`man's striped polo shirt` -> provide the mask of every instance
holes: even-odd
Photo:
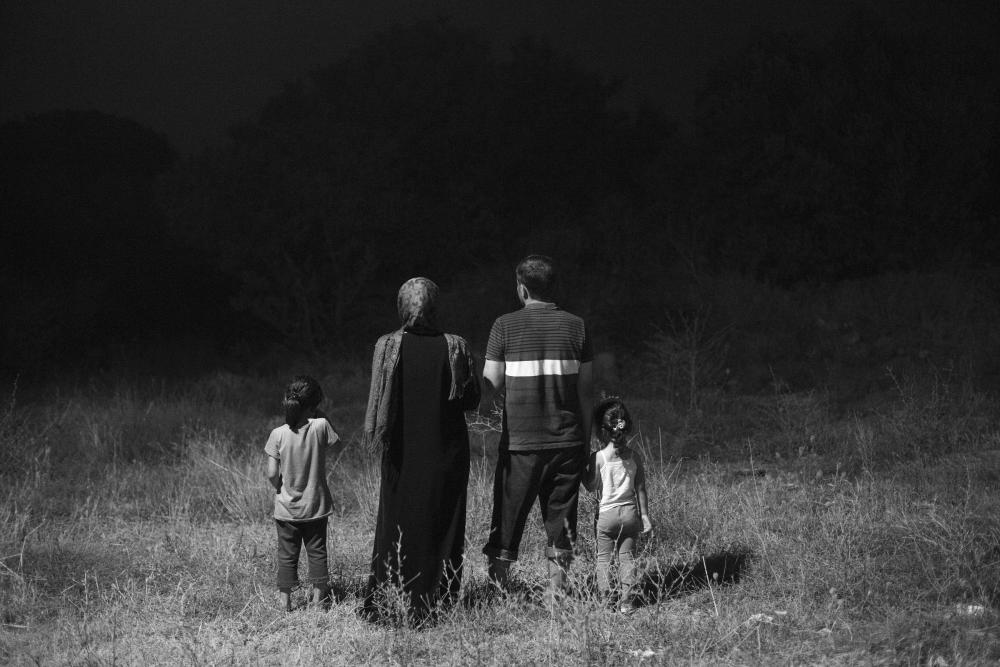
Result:
[[[587,328],[581,318],[561,310],[552,303],[532,302],[520,310],[500,316],[492,326],[485,359],[505,363],[506,396],[503,419],[503,435],[512,451],[529,451],[559,448],[584,444],[577,385],[580,365],[593,359],[592,346]]]

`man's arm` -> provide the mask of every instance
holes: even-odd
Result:
[[[486,360],[484,365],[483,374],[484,379],[491,388],[494,393],[503,389],[505,382],[505,362],[501,361],[496,361]]]
[[[580,418],[583,429],[585,447],[589,450],[591,440],[592,424],[593,389],[593,366],[592,362],[585,362],[581,364],[577,381],[577,389],[580,408]]]
[[[505,374],[506,364],[502,361],[492,361],[487,359],[484,364],[483,373],[484,383],[480,406],[485,406],[487,420],[492,419],[503,407],[496,404],[505,385]]]

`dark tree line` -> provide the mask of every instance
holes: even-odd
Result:
[[[109,342],[131,339],[167,326],[182,313],[174,299],[179,286],[171,281],[185,261],[175,253],[154,200],[155,179],[175,165],[176,154],[164,137],[132,121],[96,112],[61,111],[42,114],[0,126],[0,226],[0,315],[3,365],[27,368],[52,361],[90,363],[102,355]]]
[[[224,271],[239,279],[237,302],[283,338],[311,350],[353,341],[351,332],[373,333],[371,323],[384,327],[393,289],[410,275],[425,273],[453,286],[480,281],[484,267],[497,263],[505,267],[529,247],[549,247],[554,255],[590,243],[583,219],[611,197],[632,197],[645,164],[665,137],[656,125],[641,131],[629,117],[611,107],[616,87],[568,62],[545,47],[527,40],[517,45],[508,59],[498,60],[475,36],[437,22],[381,35],[341,62],[315,71],[270,100],[256,123],[234,129],[229,144],[179,169],[170,183],[166,200],[170,217],[194,245],[216,249]]]
[[[439,281],[451,299],[451,324],[474,338],[484,337],[493,316],[513,307],[511,267],[526,252],[547,252],[563,265],[567,304],[590,318],[598,334],[611,343],[637,345],[664,311],[694,308],[690,295],[702,277],[723,271],[782,286],[836,282],[894,271],[943,269],[995,264],[997,255],[998,95],[995,53],[957,52],[927,36],[898,35],[879,22],[856,16],[823,45],[809,45],[789,35],[766,34],[735,57],[720,63],[700,92],[693,131],[683,132],[649,104],[626,112],[617,103],[617,86],[530,39],[499,56],[475,35],[440,22],[395,29],[374,38],[342,60],[311,72],[270,99],[255,121],[233,128],[225,144],[179,163],[163,138],[132,123],[99,114],[54,113],[3,126],[3,192],[5,249],[3,275],[6,366],[54,349],[75,351],[118,338],[196,330],[274,342],[309,352],[356,352],[393,323],[393,295],[403,279],[422,273]]]
[[[995,64],[985,53],[958,55],[931,36],[896,35],[883,24],[855,16],[822,47],[808,47],[788,35],[769,35],[717,70],[698,100],[697,179],[692,185],[694,200],[687,203],[721,235],[716,258],[760,278],[786,283],[813,280],[833,281],[897,270],[914,270],[992,261],[997,249],[995,198],[998,92]]]

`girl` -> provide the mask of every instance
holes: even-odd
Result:
[[[628,447],[625,436],[632,430],[632,419],[622,400],[617,397],[610,397],[601,401],[594,410],[594,423],[599,432],[603,447],[592,453],[584,482],[586,489],[598,492],[599,504],[596,526],[597,558],[596,572],[599,591],[606,596],[611,595],[610,574],[611,563],[616,553],[619,561],[619,596],[621,613],[631,613],[635,608],[637,570],[635,562],[636,543],[639,535],[648,535],[652,530],[652,524],[649,517],[643,465],[640,455]]]
[[[283,403],[286,423],[272,431],[265,447],[267,457],[266,477],[275,490],[274,515],[277,531],[277,583],[281,608],[291,611],[290,593],[298,584],[297,571],[301,545],[305,544],[308,563],[308,583],[313,586],[311,600],[315,604],[326,603],[329,598],[328,568],[326,539],[328,518],[332,511],[332,498],[327,484],[325,467],[327,449],[339,441],[339,437],[318,407],[324,395],[316,380],[308,376],[296,376],[286,389]]]

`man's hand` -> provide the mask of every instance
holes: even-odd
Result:
[[[642,529],[642,535],[647,536],[651,534],[653,530],[653,525],[650,518],[645,513],[642,517],[643,528]]]

